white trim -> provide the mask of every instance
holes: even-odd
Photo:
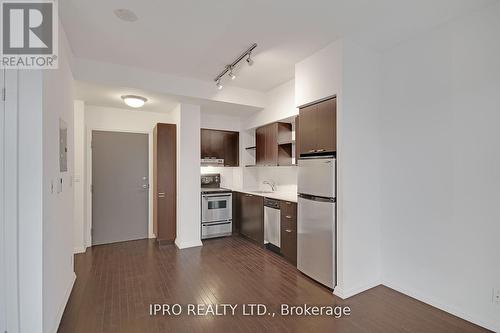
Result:
[[[86,247],[84,246],[78,246],[74,248],[73,252],[74,254],[85,253],[86,251]]]
[[[73,274],[69,284],[66,288],[65,295],[63,299],[63,301],[60,305],[58,310],[54,330],[53,328],[52,332],[57,333],[63,314],[66,306],[69,300],[76,278],[76,276],[74,272]]]
[[[343,299],[346,299],[363,292],[378,286],[382,284],[381,283],[380,280],[375,280],[364,285],[346,290],[339,286],[335,286],[333,294]]]
[[[86,178],[84,183],[86,186],[85,190],[87,218],[85,222],[84,231],[86,235],[84,235],[84,243],[86,248],[91,247],[92,245],[92,236],[91,232],[92,226],[92,194],[91,190],[92,180],[92,151],[91,147],[92,141],[92,131],[102,131],[124,133],[129,133],[144,134],[148,135],[148,181],[150,185],[148,191],[148,238],[153,238],[153,196],[151,183],[153,179],[152,162],[153,157],[150,153],[153,138],[151,132],[147,131],[126,130],[109,128],[93,127],[86,128],[86,129],[85,139],[86,169],[85,176]]]
[[[186,241],[182,241],[177,238],[175,240],[175,245],[180,249],[184,249],[194,247],[204,246],[200,240]]]
[[[474,324],[478,325],[495,332],[500,332],[500,326],[498,323],[496,324],[486,318],[480,318],[473,316],[466,312],[460,310],[454,306],[445,304],[435,299],[434,297],[425,295],[423,293],[410,289],[404,288],[396,284],[386,280],[384,280],[383,285],[404,294],[408,296],[416,299],[441,310],[470,322]]]

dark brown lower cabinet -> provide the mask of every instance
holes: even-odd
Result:
[[[264,241],[264,210],[263,197],[245,193],[238,193],[239,209],[239,224],[240,234],[256,242],[260,245],[263,245]]]
[[[281,244],[280,251],[284,258],[285,258],[296,266],[297,258],[297,204],[293,202],[285,201],[280,201],[281,231],[281,238],[280,242]]]
[[[239,234],[240,232],[240,228],[241,212],[240,214],[241,201],[240,196],[243,194],[239,192],[232,192],[232,230],[233,234]]]

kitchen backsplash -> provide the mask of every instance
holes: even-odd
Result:
[[[293,166],[286,167],[282,166],[280,167],[236,167],[232,168],[224,167],[201,167],[201,174],[214,173],[219,173],[221,176],[221,187],[224,187],[234,189],[257,189],[268,190],[269,186],[261,183],[266,180],[273,180],[277,185],[277,190],[284,192],[291,192],[295,193],[297,190],[297,167]]]

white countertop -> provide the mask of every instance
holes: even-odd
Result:
[[[288,192],[278,191],[266,193],[259,192],[255,192],[259,190],[239,189],[235,188],[230,190],[234,191],[251,194],[253,195],[271,198],[274,199],[293,202],[297,202],[297,193],[295,192]]]

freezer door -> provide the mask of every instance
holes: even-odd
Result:
[[[335,197],[335,158],[316,158],[314,159],[302,159],[298,161],[298,193],[330,198]]]
[[[326,199],[318,199],[314,200],[298,197],[298,217],[297,221],[298,225],[297,236],[297,268],[306,275],[326,286],[333,289],[336,283],[335,264],[335,203],[331,202]]]

